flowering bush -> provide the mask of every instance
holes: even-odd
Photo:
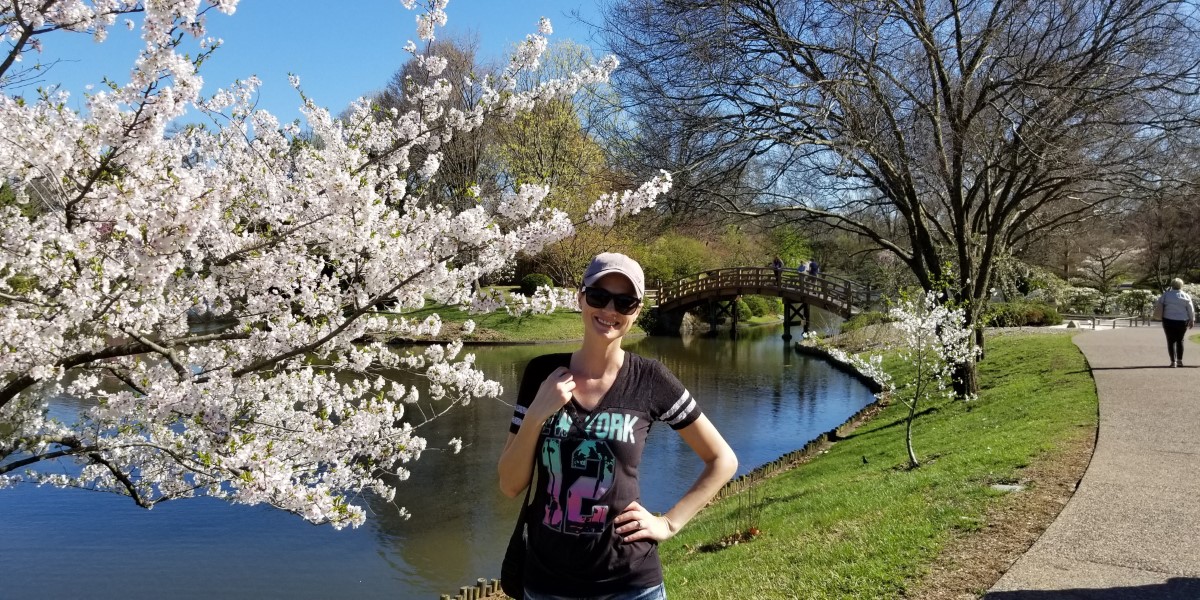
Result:
[[[336,528],[363,523],[364,511],[350,501],[368,490],[390,500],[427,443],[417,432],[427,416],[501,392],[498,384],[487,380],[458,342],[398,354],[382,344],[356,345],[352,341],[385,329],[403,335],[437,335],[441,319],[387,321],[375,308],[416,309],[428,301],[496,310],[506,299],[473,294],[471,282],[503,269],[519,251],[531,254],[574,231],[566,214],[542,205],[549,188],[527,184],[494,197],[473,198],[461,212],[428,200],[422,184],[438,176],[441,149],[453,136],[602,80],[616,67],[611,57],[568,77],[519,93],[515,78],[539,62],[549,22],[522,43],[499,78],[464,83],[439,78],[447,61],[406,48],[433,83],[411,90],[415,108],[382,117],[371,103],[359,100],[339,119],[300,94],[311,137],[253,106],[258,81],[253,77],[203,98],[198,68],[220,42],[205,37],[204,12],[234,12],[236,0],[137,2],[113,0],[12,1],[0,23],[0,36],[9,42],[8,60],[0,61],[0,88],[13,82],[7,70],[54,31],[89,31],[99,41],[118,14],[141,10],[143,47],[128,83],[88,95],[84,112],[72,111],[63,92],[51,91],[32,101],[0,94],[0,171],[14,199],[0,209],[0,488],[23,481],[121,493],[143,506],[200,494],[246,504],[265,503]],[[603,196],[588,217],[604,223],[649,206],[671,183],[665,172],[634,190]],[[72,423],[48,416],[45,399],[62,393],[83,399],[87,406]],[[430,0],[417,18],[419,39],[429,42],[445,20],[445,0]],[[543,311],[576,301],[546,288],[511,309]],[[483,100],[468,112],[451,107],[448,98],[457,85],[480,85]],[[208,116],[218,127],[187,127],[168,135],[165,128],[189,109]],[[403,385],[385,375],[397,371],[419,375],[427,385]],[[216,327],[192,329],[188,314],[207,311]],[[189,58],[182,45],[196,39],[201,51]]]
[[[973,342],[971,329],[965,326],[965,313],[960,309],[952,309],[939,302],[936,293],[926,292],[916,297],[905,299],[889,311],[903,337],[899,347],[901,358],[914,367],[914,375],[895,393],[909,408],[906,424],[906,444],[911,467],[920,466],[912,444],[912,424],[921,401],[942,396],[953,396],[951,380],[956,365],[974,361],[978,355],[978,349]]]
[[[1149,314],[1152,308],[1152,304],[1157,296],[1152,292],[1148,290],[1124,290],[1115,298],[1115,305],[1121,313],[1128,315],[1144,316]]]
[[[1200,284],[1185,284],[1181,289],[1191,296],[1194,307],[1200,312]]]
[[[882,368],[882,355],[870,355],[864,358],[856,354],[852,354],[830,344],[815,331],[803,333],[802,338],[810,345],[820,349],[834,360],[850,367],[874,381],[881,391],[876,396],[881,397],[892,392],[894,388],[891,375]]]
[[[1093,288],[1081,287],[1067,287],[1062,292],[1061,298],[1058,303],[1059,310],[1070,313],[1091,315],[1103,312],[1103,297],[1101,293]]]

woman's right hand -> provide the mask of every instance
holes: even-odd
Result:
[[[565,367],[558,367],[542,382],[534,399],[526,413],[525,419],[539,424],[543,423],[552,416],[563,406],[571,400],[573,391],[576,385],[569,369]]]

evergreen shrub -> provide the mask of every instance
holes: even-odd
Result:
[[[765,315],[773,313],[773,307],[772,303],[769,299],[762,296],[753,295],[743,298],[743,302],[747,307],[751,315],[755,317],[761,317]]]
[[[528,297],[533,296],[538,288],[544,286],[553,287],[553,281],[549,276],[539,273],[530,273],[522,278],[520,282],[520,293]]]
[[[736,313],[738,316],[738,320],[741,321],[749,318],[754,315],[745,298],[738,298],[736,305]]]
[[[1060,313],[1051,305],[1041,302],[1015,301],[1011,302],[996,302],[990,304],[984,317],[984,326],[993,327],[1047,326],[1061,324],[1063,319]]]

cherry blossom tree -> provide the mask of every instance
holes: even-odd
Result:
[[[354,341],[384,330],[413,335],[438,333],[437,316],[418,322],[379,315],[379,305],[407,311],[434,302],[495,309],[498,299],[474,295],[469,282],[503,268],[517,252],[531,252],[571,234],[575,225],[564,213],[542,206],[549,188],[530,184],[475,199],[459,211],[425,196],[439,170],[440,152],[453,137],[602,80],[616,67],[612,58],[525,91],[514,88],[520,72],[536,66],[550,32],[548,21],[525,40],[503,73],[484,82],[481,102],[465,111],[447,102],[460,82],[441,77],[447,61],[406,46],[429,81],[413,90],[414,108],[381,120],[368,100],[357,102],[337,120],[299,92],[310,136],[253,107],[258,80],[251,78],[205,96],[198,68],[220,43],[205,36],[206,12],[234,12],[237,0],[159,0],[142,4],[115,0],[8,0],[0,3],[0,35],[10,46],[0,80],[49,34],[86,30],[99,40],[122,12],[139,11],[143,44],[126,85],[112,85],[87,97],[83,111],[68,109],[66,94],[51,88],[32,101],[0,93],[0,173],[12,197],[0,209],[0,488],[25,482],[121,493],[146,509],[167,500],[203,495],[246,504],[265,503],[318,523],[358,526],[365,515],[354,499],[367,492],[392,500],[406,469],[427,447],[419,426],[451,407],[500,394],[457,341],[410,352]],[[644,208],[671,185],[665,172],[632,191],[600,197],[585,219],[603,223]],[[446,0],[402,1],[416,12],[417,38],[427,46],[446,20]],[[46,400],[59,395],[78,397],[85,407],[72,419],[50,416]],[[188,110],[212,120],[212,126],[172,126]],[[425,383],[404,385],[393,373],[415,374]],[[530,308],[547,308],[552,299],[532,302]],[[202,329],[192,317],[209,317]]]
[[[921,466],[913,445],[913,425],[921,402],[939,397],[953,397],[952,378],[956,365],[975,360],[980,348],[972,343],[972,329],[967,323],[964,309],[949,307],[936,292],[924,291],[903,300],[889,312],[902,336],[898,344],[900,355],[912,371],[904,383],[896,391],[896,395],[908,408],[905,437],[910,469]],[[972,399],[972,394],[963,398]]]

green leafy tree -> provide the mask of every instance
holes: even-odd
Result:
[[[668,282],[716,267],[713,261],[713,257],[706,246],[701,240],[676,233],[669,233],[654,240],[649,244],[638,249],[635,253],[644,270],[648,285],[653,281]]]
[[[597,250],[627,247],[627,236],[609,227],[595,227],[581,219],[589,207],[616,182],[623,180],[608,168],[605,149],[592,137],[589,129],[594,98],[604,91],[593,86],[570,97],[550,101],[515,116],[510,120],[496,123],[493,142],[489,147],[489,159],[504,176],[498,183],[504,188],[526,183],[549,185],[552,190],[546,205],[565,211],[576,224],[576,235],[550,245],[537,255],[529,258],[530,268],[547,273],[562,285],[577,285],[575,279]],[[538,69],[521,78],[519,88],[532,89],[543,82],[566,74],[595,62],[588,48],[569,42],[562,42],[549,47]]]
[[[773,254],[780,256],[788,267],[794,267],[802,261],[807,261],[813,258],[813,251],[806,233],[797,225],[793,223],[785,223],[768,229],[767,236],[772,247]]]

